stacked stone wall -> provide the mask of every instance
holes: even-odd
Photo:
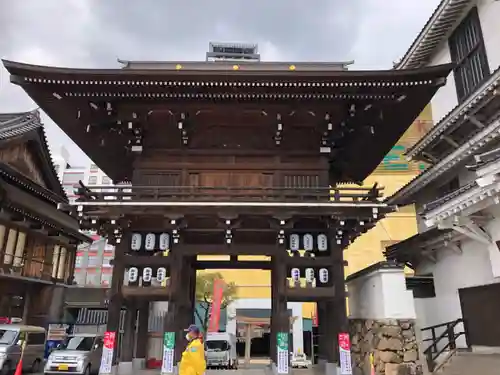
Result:
[[[351,347],[353,367],[353,375],[423,375],[419,353],[417,339],[415,333],[415,320],[399,320],[391,319],[381,320],[359,319],[352,319],[350,322]]]

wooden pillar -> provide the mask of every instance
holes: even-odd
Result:
[[[145,301],[140,305],[139,310],[138,327],[136,349],[136,353],[135,357],[138,359],[146,359],[147,355],[148,339],[148,331],[149,315],[150,307],[148,301]]]
[[[271,264],[272,295],[271,328],[270,349],[272,362],[276,364],[278,359],[277,346],[277,336],[278,332],[290,332],[290,318],[287,309],[287,300],[286,296],[287,286],[286,260],[284,259],[285,253],[280,245],[276,255],[272,257]],[[286,356],[289,360],[289,355]],[[289,342],[291,341],[289,337]]]
[[[318,359],[323,361],[327,359],[325,352],[327,343],[324,341],[328,339],[327,330],[327,320],[328,318],[325,303],[324,301],[318,301],[317,304],[318,328],[318,351],[316,354],[318,355]]]
[[[119,328],[120,318],[120,314],[123,303],[123,297],[122,290],[125,270],[124,261],[124,257],[125,253],[128,249],[130,242],[130,232],[124,230],[120,243],[116,247],[113,265],[113,270],[110,291],[110,296],[108,308],[108,314],[106,330],[108,332],[114,333],[116,338],[115,341],[115,347],[113,353],[113,359],[112,361],[113,365],[117,365],[117,351]]]
[[[127,310],[125,316],[124,330],[124,334],[122,342],[121,355],[121,362],[128,362],[132,363],[133,357],[134,346],[135,334],[135,326],[137,318],[137,308],[134,303],[130,303],[127,307]]]
[[[190,288],[189,295],[191,313],[190,311],[190,324],[196,322],[195,318],[196,300],[196,283],[197,271],[195,267],[196,260],[196,256],[192,257],[191,257],[189,266],[190,272],[189,270],[190,276],[189,282]]]
[[[330,233],[329,237],[330,241],[331,255],[333,260],[333,264],[330,270],[331,279],[335,290],[335,295],[332,299],[325,302],[325,306],[327,309],[327,317],[329,324],[327,325],[328,331],[328,343],[326,347],[326,358],[328,363],[339,365],[339,356],[338,337],[339,333],[349,332],[349,326],[346,305],[345,280],[344,263],[343,250],[336,242],[334,233]]]
[[[179,362],[183,351],[186,344],[184,336],[184,332],[186,319],[185,315],[186,311],[186,305],[189,305],[189,301],[186,303],[186,295],[188,294],[189,288],[186,292],[186,275],[190,276],[186,268],[185,257],[182,256],[182,248],[179,247],[178,251],[172,251],[172,262],[170,266],[170,281],[169,285],[170,293],[168,311],[165,317],[164,326],[164,332],[175,332],[175,345],[174,364]]]

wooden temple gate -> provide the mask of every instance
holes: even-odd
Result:
[[[451,69],[449,65],[409,71],[349,72],[340,64],[224,63],[162,63],[158,69],[135,68],[134,62],[129,62],[126,69],[86,70],[41,67],[5,61],[13,82],[21,86],[56,123],[116,182],[126,182],[126,186],[79,186],[76,206],[59,205],[80,220],[82,228],[95,229],[117,245],[108,310],[107,332],[117,332],[121,307],[128,308],[121,362],[132,363],[135,313],[140,310],[136,357],[144,359],[147,333],[146,302],[169,301],[169,309],[163,330],[176,333],[175,358],[177,362],[185,345],[183,330],[194,320],[196,269],[270,269],[272,282],[271,358],[277,364],[277,333],[289,331],[288,301],[317,302],[320,334],[319,358],[327,364],[327,372],[334,374],[339,363],[338,333],[348,332],[345,291],[343,250],[358,236],[372,227],[392,209],[380,200],[380,188],[340,187],[342,183],[361,183],[375,168],[428,102]],[[269,256],[271,261],[245,261],[237,259],[240,254]],[[196,257],[203,255],[230,255],[229,261],[203,261]],[[301,287],[297,280],[306,276],[309,287]],[[289,372],[281,364],[277,372]],[[305,248],[306,256],[297,255]]]

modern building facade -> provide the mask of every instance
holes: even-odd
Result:
[[[459,347],[500,347],[500,326],[496,318],[500,315],[499,295],[500,291],[500,260],[499,241],[500,215],[498,175],[498,143],[500,132],[500,68],[500,52],[498,45],[500,34],[500,3],[494,0],[466,1],[443,0],[440,4],[402,59],[396,64],[396,69],[418,68],[452,62],[455,67],[445,86],[438,91],[431,103],[435,124],[424,137],[405,153],[410,160],[428,163],[428,168],[389,198],[389,202],[404,207],[416,204],[419,234],[388,248],[386,256],[413,267],[416,275],[433,279],[435,293],[424,299],[418,299],[417,313],[421,328],[464,319],[468,335],[461,335],[457,342]],[[463,324],[457,324],[456,332],[463,332]]]

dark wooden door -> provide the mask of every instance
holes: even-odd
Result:
[[[462,310],[463,317],[467,328],[469,345],[482,346],[489,346],[496,347],[500,346],[500,284],[493,284],[476,287],[460,289],[459,294]]]

